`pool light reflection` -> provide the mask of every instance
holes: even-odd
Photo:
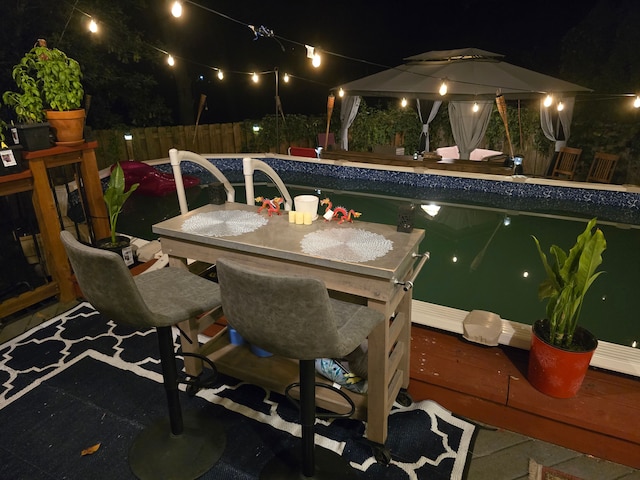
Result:
[[[431,217],[435,217],[439,212],[441,207],[439,205],[433,204],[430,204],[426,205],[421,205],[421,209],[428,215]]]

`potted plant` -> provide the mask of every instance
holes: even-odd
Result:
[[[80,106],[84,95],[81,70],[77,61],[68,57],[65,53],[56,48],[49,48],[44,39],[39,39],[35,46],[29,51],[13,69],[13,77],[20,92],[6,92],[3,97],[7,103],[15,108],[17,116],[32,122],[39,121],[46,117],[50,123],[58,145],[75,145],[83,142],[83,135],[85,112]]]
[[[579,326],[578,322],[586,293],[603,271],[596,271],[602,262],[602,254],[606,248],[606,241],[603,233],[596,225],[596,218],[592,218],[579,236],[568,254],[555,244],[550,247],[551,261],[544,253],[537,238],[533,237],[547,277],[539,286],[538,296],[541,300],[547,299],[546,318],[535,322],[532,329],[532,340],[529,360],[528,377],[531,384],[544,393],[559,398],[568,398],[574,396],[578,391],[586,374],[592,356],[597,346],[597,340],[591,332]]]
[[[27,53],[12,70],[12,77],[19,91],[5,91],[2,98],[5,104],[14,109],[18,124],[11,127],[14,144],[21,144],[26,150],[33,151],[51,147],[49,136],[49,125],[45,120],[44,105],[41,96],[41,91],[38,85],[37,78],[32,74],[35,70],[34,60],[32,56]]]
[[[133,264],[133,256],[130,245],[130,241],[128,237],[117,234],[117,224],[118,218],[126,201],[129,197],[138,187],[138,183],[133,184],[128,191],[125,192],[125,179],[123,170],[120,163],[116,163],[111,172],[107,188],[104,194],[104,198],[107,208],[109,218],[110,232],[110,237],[103,239],[97,240],[97,247],[117,252],[122,255],[128,265]]]

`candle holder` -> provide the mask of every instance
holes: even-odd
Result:
[[[403,205],[399,207],[398,212],[397,231],[400,232],[409,233],[413,231],[414,222],[415,216],[415,204],[410,204],[408,205]]]
[[[215,182],[207,185],[207,190],[209,198],[209,203],[216,205],[221,205],[225,203],[227,197],[225,188],[223,184],[219,182]]]

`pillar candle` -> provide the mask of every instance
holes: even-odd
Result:
[[[304,225],[311,225],[312,223],[312,213],[310,212],[304,212],[303,217],[303,221]]]

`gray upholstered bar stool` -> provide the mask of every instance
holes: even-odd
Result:
[[[217,271],[221,289],[223,309],[228,322],[250,343],[277,355],[299,360],[300,392],[300,421],[302,429],[302,447],[276,455],[263,469],[260,478],[281,480],[307,478],[336,480],[355,478],[355,471],[336,453],[315,445],[314,425],[316,416],[315,395],[315,358],[341,358],[353,351],[362,343],[377,324],[385,319],[383,314],[367,307],[330,298],[323,282],[317,279],[294,276],[287,276],[256,269],[232,260],[221,258],[217,262]]]
[[[134,474],[141,479],[195,479],[207,472],[221,456],[227,443],[223,428],[215,419],[208,416],[182,412],[179,399],[178,377],[171,326],[215,309],[220,306],[220,294],[218,285],[195,275],[184,269],[167,267],[133,277],[121,257],[116,253],[91,247],[78,242],[68,231],[62,231],[61,238],[83,295],[103,316],[119,324],[138,329],[155,328],[157,332],[164,385],[168,402],[169,418],[162,418],[143,430],[134,441],[129,452],[129,464]]]

